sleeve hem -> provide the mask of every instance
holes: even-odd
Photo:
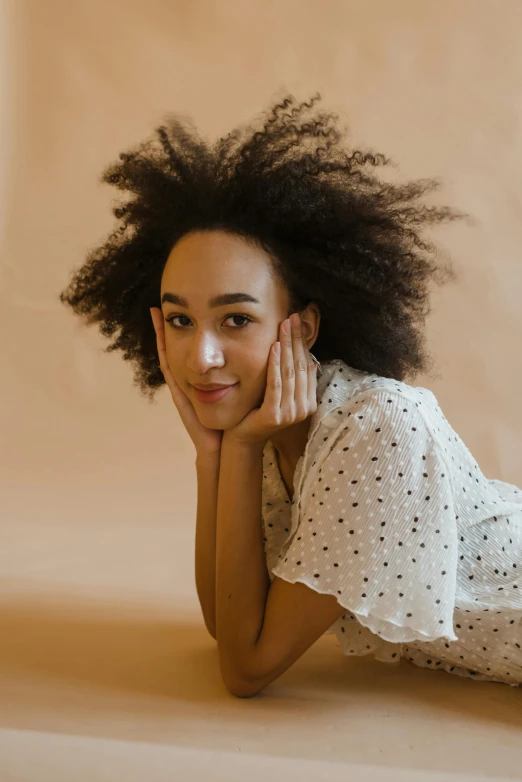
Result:
[[[427,633],[420,629],[414,628],[408,625],[402,625],[392,620],[385,617],[380,617],[370,612],[367,614],[363,614],[343,604],[338,594],[334,591],[325,591],[318,589],[316,585],[310,584],[306,577],[299,577],[293,578],[283,575],[278,572],[278,567],[274,567],[272,573],[276,576],[291,584],[300,583],[304,584],[319,594],[326,594],[334,596],[339,604],[349,613],[354,615],[359,623],[368,629],[382,640],[392,643],[410,643],[416,641],[424,643],[445,639],[449,641],[458,641],[458,637],[454,633],[452,628],[450,632],[448,628],[435,635]],[[381,631],[377,632],[374,628],[377,622],[385,622],[390,625],[405,631],[411,630],[410,636],[398,639],[391,638]],[[332,627],[340,620],[338,618]]]

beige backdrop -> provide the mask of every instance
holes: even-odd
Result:
[[[517,0],[188,0],[2,0],[0,329],[2,350],[2,522],[0,548],[0,779],[5,780],[128,780],[282,778],[438,779],[522,778],[522,697],[509,687],[359,659],[343,660],[332,636],[323,637],[261,697],[241,701],[229,695],[220,681],[215,644],[204,628],[194,583],[194,542],[196,507],[195,452],[165,388],[150,406],[132,386],[132,372],[95,329],[87,329],[57,299],[71,272],[114,225],[110,207],[117,190],[98,183],[101,170],[124,149],[147,137],[169,111],[189,116],[211,138],[253,118],[287,91],[302,101],[321,91],[320,107],[338,112],[352,130],[350,141],[385,153],[398,162],[398,178],[441,176],[444,185],[432,199],[468,211],[477,221],[438,228],[433,236],[450,254],[461,279],[436,293],[427,327],[440,378],[415,380],[435,393],[447,418],[478,460],[486,476],[522,485],[522,308],[522,135],[522,4]]]

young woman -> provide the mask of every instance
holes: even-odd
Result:
[[[432,391],[405,382],[431,367],[422,332],[432,283],[455,278],[453,269],[435,264],[436,248],[420,236],[419,226],[467,217],[463,212],[419,204],[420,197],[439,186],[433,179],[391,185],[376,178],[366,167],[391,163],[385,156],[344,149],[330,113],[304,119],[320,95],[298,106],[290,95],[274,107],[260,130],[238,129],[211,145],[175,118],[158,128],[153,139],[126,153],[105,171],[102,179],[133,195],[113,210],[121,225],[88,259],[59,298],[109,337],[120,332],[106,351],[119,350],[136,366],[135,384],[152,401],[155,391],[165,382],[195,447],[198,490],[196,541],[196,585],[206,625],[217,642],[221,674],[228,691],[240,697],[253,696],[282,674],[325,632],[335,633],[346,656],[372,654],[379,660],[397,663],[402,657],[416,664],[473,679],[522,684],[522,490],[501,481],[488,479],[443,414]]]

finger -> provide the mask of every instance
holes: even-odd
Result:
[[[303,419],[307,417],[309,408],[309,382],[308,359],[305,352],[305,347],[302,335],[301,321],[298,312],[291,316],[292,330],[293,359],[295,374],[295,393],[294,398],[296,419]]]
[[[307,415],[317,412],[317,385],[318,381],[317,372],[317,364],[312,358],[308,347],[303,337],[302,340],[302,345],[303,353],[305,357],[307,365],[307,392],[308,408]]]
[[[283,416],[294,419],[295,415],[295,378],[294,357],[292,343],[291,324],[289,319],[280,324],[281,357],[280,366],[282,387],[281,400],[280,405]],[[290,330],[286,333],[283,327],[286,321]]]
[[[267,382],[267,405],[269,409],[269,415],[279,421],[282,392],[281,367],[281,346],[279,341],[279,348],[277,348],[278,342],[272,344],[268,365]]]
[[[317,365],[310,356],[308,348],[305,349],[308,354],[308,414],[317,412]]]

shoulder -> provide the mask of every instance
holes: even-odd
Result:
[[[309,442],[303,460],[304,481],[307,487],[317,478],[321,468],[338,462],[338,457],[347,459],[347,451],[366,457],[377,457],[380,463],[386,460],[407,460],[417,463],[420,457],[434,454],[437,461],[443,460],[438,439],[435,434],[440,414],[435,396],[428,388],[414,387],[402,381],[355,370],[339,360],[327,362],[325,375],[318,384],[318,408],[312,419]]]
[[[431,433],[427,418],[422,408],[422,400],[410,386],[400,390],[395,383],[381,385],[358,391],[343,403],[331,410],[321,421],[322,426],[328,428],[328,440],[337,440],[346,432],[371,434],[376,436],[384,431],[388,434],[394,433],[412,440],[418,432],[422,432],[427,436]]]
[[[331,429],[337,426],[343,416],[349,417],[356,407],[381,408],[388,411],[404,403],[403,407],[415,408],[428,419],[434,407],[439,406],[433,393],[428,388],[412,386],[402,381],[354,369],[340,359],[326,362],[324,374],[319,380],[317,390],[318,408],[312,424],[312,430],[320,423]]]
[[[354,483],[375,487],[406,480],[420,481],[424,484],[437,480],[436,476],[447,475],[444,456],[421,408],[422,403],[409,387],[401,391],[396,382],[392,381],[393,388],[388,384],[358,392],[345,402],[332,410],[324,417],[312,436],[310,452],[305,464],[306,474],[303,487],[303,499],[307,498],[311,488],[325,481],[326,477],[336,482],[335,492],[349,489],[353,492],[357,488]],[[345,481],[346,475],[350,475],[350,486]]]

